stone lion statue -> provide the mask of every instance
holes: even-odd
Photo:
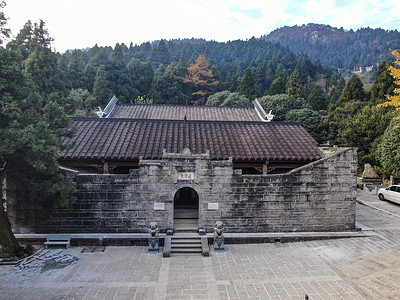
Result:
[[[221,221],[217,221],[215,224],[214,231],[214,249],[219,250],[223,250],[224,248],[224,226],[222,222]]]
[[[159,249],[159,233],[158,224],[155,222],[151,222],[149,226],[149,235],[150,233],[149,241],[149,251],[158,251]]]

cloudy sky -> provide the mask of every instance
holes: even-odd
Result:
[[[355,30],[364,27],[400,30],[400,1],[396,0],[112,0],[5,0],[7,5],[3,12],[9,17],[8,26],[15,36],[27,20],[34,22],[43,19],[51,35],[55,40],[53,47],[58,51],[62,52],[68,49],[91,47],[97,44],[101,46],[113,46],[117,43],[136,44],[160,39],[187,38],[204,38],[208,40],[224,41],[262,36],[280,27],[313,23],[327,24],[336,27]]]

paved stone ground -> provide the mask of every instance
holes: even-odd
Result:
[[[28,269],[18,273],[10,266],[0,266],[0,299],[175,299],[303,299],[306,293],[313,299],[400,299],[400,205],[380,201],[372,194],[360,192],[357,198],[365,204],[357,204],[357,222],[365,230],[370,230],[371,236],[358,238],[288,243],[233,245],[226,245],[226,251],[217,253],[211,250],[211,257],[191,256],[174,256],[170,258],[162,258],[162,254],[149,254],[146,247],[107,247],[105,252],[81,253],[82,247],[71,248],[65,251],[79,258],[77,262],[64,268]]]

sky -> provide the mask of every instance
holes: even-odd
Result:
[[[396,0],[112,0],[5,0],[7,5],[3,10],[9,19],[7,25],[15,37],[27,21],[37,22],[42,18],[50,34],[55,40],[52,46],[57,52],[63,52],[69,49],[82,49],[96,45],[114,47],[116,43],[135,44],[139,45],[145,42],[163,39],[188,38],[202,38],[222,42],[239,39],[244,40],[261,36],[281,27],[314,23],[330,25],[334,27],[357,30],[362,27],[379,28],[391,30],[400,30],[400,1]]]

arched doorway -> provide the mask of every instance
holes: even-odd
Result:
[[[193,189],[189,187],[183,187],[176,192],[174,198],[174,228],[177,230],[198,230],[198,219],[199,201],[199,197],[197,192]]]

